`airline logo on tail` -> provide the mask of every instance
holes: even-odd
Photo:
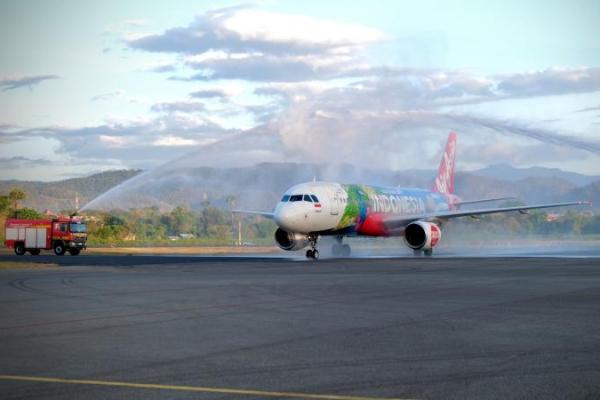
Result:
[[[440,163],[438,174],[435,180],[433,191],[440,193],[450,194],[454,192],[454,180],[455,154],[457,135],[455,132],[451,132],[449,135],[444,154]]]

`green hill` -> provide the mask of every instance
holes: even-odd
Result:
[[[27,194],[27,199],[21,204],[25,207],[33,208],[39,211],[43,211],[47,209],[55,211],[76,209],[76,198],[78,198],[80,207],[104,192],[141,172],[140,170],[117,170],[104,172],[85,177],[68,179],[63,181],[45,182],[23,181],[10,180],[8,181],[0,181],[0,193],[6,194],[13,188],[22,188]]]
[[[124,170],[103,172],[86,177],[53,182],[0,181],[0,193],[7,193],[11,188],[18,187],[26,191],[28,199],[22,204],[42,212],[47,209],[55,211],[76,209],[75,198],[79,198],[80,207],[128,179],[137,176],[126,184],[103,197],[92,205],[91,209],[125,209],[155,206],[164,211],[173,209],[176,205],[185,205],[193,209],[199,209],[207,198],[213,206],[228,208],[228,199],[235,198],[238,205],[247,208],[268,210],[274,205],[285,190],[294,184],[317,179],[344,182],[362,182],[385,186],[430,187],[435,171],[383,171],[358,169],[349,164],[335,167],[312,164],[264,163],[249,167],[239,168],[190,168],[156,169],[140,175],[140,170]],[[576,200],[593,200],[596,210],[600,204],[600,180],[578,187],[572,182],[556,176],[536,176],[513,180],[481,176],[468,172],[458,172],[456,178],[456,192],[465,200],[507,196],[514,196],[530,204]]]

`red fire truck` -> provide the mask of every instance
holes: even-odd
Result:
[[[42,249],[47,250],[53,249],[56,255],[64,255],[67,250],[72,255],[79,255],[82,249],[86,248],[87,235],[86,226],[80,219],[69,217],[59,217],[51,219],[37,219],[33,220],[8,218],[5,225],[5,246],[13,249],[17,255],[24,255],[27,251],[33,255],[39,255]]]

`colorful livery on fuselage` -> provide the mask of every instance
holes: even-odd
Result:
[[[383,222],[385,215],[402,215],[409,216],[438,211],[449,211],[450,207],[446,199],[442,194],[422,189],[381,187],[357,184],[342,184],[330,182],[310,182],[297,185],[289,189],[275,208],[274,218],[279,227],[292,232],[305,233],[332,234],[382,236],[392,236],[399,233],[388,230]],[[323,206],[319,199],[326,199]]]

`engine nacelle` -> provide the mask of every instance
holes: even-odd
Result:
[[[404,233],[405,241],[409,247],[415,250],[431,250],[436,245],[437,245],[441,238],[441,230],[439,226],[433,223],[422,221],[416,221],[406,226]]]
[[[275,233],[275,240],[281,249],[289,251],[298,250],[305,248],[309,244],[309,240],[306,234],[288,232],[280,228],[278,228]]]

